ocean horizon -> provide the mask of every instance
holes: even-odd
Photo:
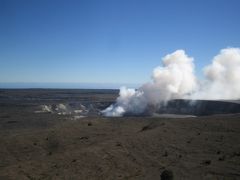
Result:
[[[139,87],[139,84],[129,83],[58,83],[54,82],[54,83],[49,82],[45,83],[31,82],[1,82],[0,85],[0,89],[36,89],[42,89],[40,88],[47,89],[118,89],[123,86],[125,86],[129,88],[135,88]]]

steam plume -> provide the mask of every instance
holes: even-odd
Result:
[[[240,49],[238,48],[230,48],[226,49],[222,49],[218,55],[213,58],[212,64],[211,64],[204,68],[204,74],[206,78],[206,80],[202,85],[198,91],[192,95],[192,98],[197,99],[210,99],[208,100],[215,99],[239,99],[240,97]]]
[[[213,63],[204,68],[204,74],[207,79],[202,82],[199,81],[194,74],[194,69],[193,58],[186,55],[185,50],[178,50],[162,58],[163,65],[155,68],[152,75],[152,81],[144,84],[137,90],[124,87],[120,89],[119,97],[117,98],[116,103],[110,106],[101,112],[106,116],[121,116],[126,113],[136,114],[141,114],[149,106],[158,106],[167,102],[172,99],[186,98],[195,99],[235,99],[240,98],[240,48],[228,48],[220,51],[218,55],[213,58]]]

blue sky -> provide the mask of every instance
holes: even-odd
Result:
[[[58,0],[0,0],[0,83],[5,84],[10,82],[21,83],[80,83],[103,84],[140,84],[149,80],[152,72],[153,68],[161,64],[161,57],[178,49],[184,49],[188,55],[194,57],[197,75],[201,78],[202,68],[211,62],[212,57],[216,55],[220,49],[228,47],[240,47],[240,0],[234,0],[144,0],[68,0],[64,1]]]

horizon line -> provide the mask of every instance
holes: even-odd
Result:
[[[0,89],[120,89],[120,87],[125,86],[129,88],[135,88],[139,87],[140,83],[94,83],[88,82],[90,83],[84,82],[85,83],[77,82],[0,82]]]

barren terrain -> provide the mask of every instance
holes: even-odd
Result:
[[[161,174],[167,170],[173,174],[173,179],[240,179],[240,114],[213,115],[197,117],[173,118],[169,116],[163,117],[132,117],[108,118],[99,116],[97,110],[106,107],[114,101],[117,96],[118,91],[112,90],[40,90],[0,90],[0,179],[88,179],[147,179],[152,180],[161,178]],[[95,110],[87,116],[83,116],[79,118],[73,118],[74,114],[60,114],[48,112],[37,113],[42,105],[65,103],[72,104],[80,103]]]

